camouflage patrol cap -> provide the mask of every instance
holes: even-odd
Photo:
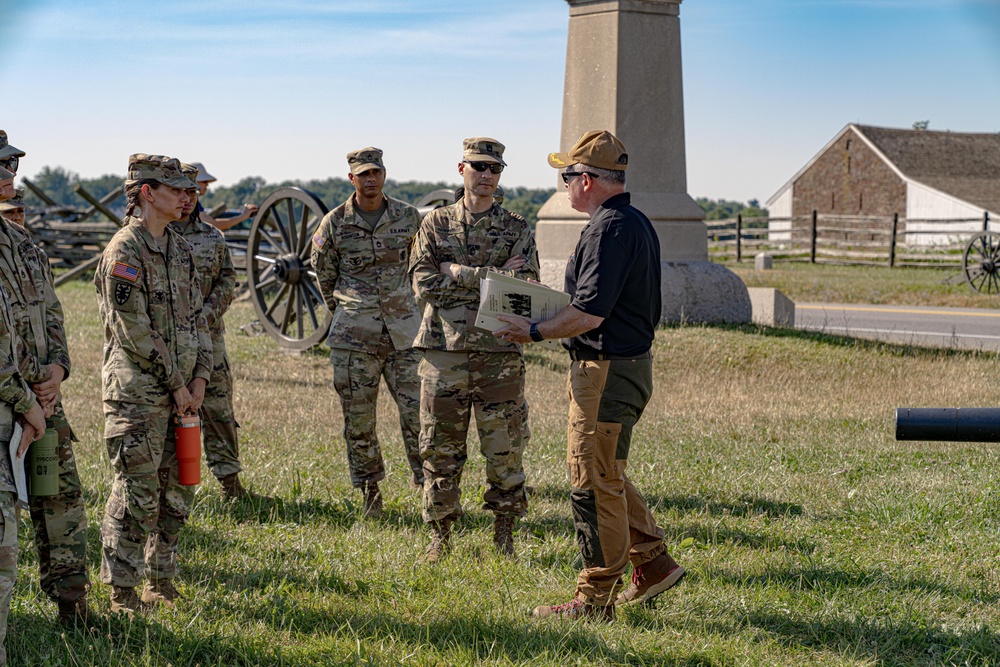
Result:
[[[494,162],[506,166],[506,162],[501,158],[506,147],[494,139],[486,137],[474,137],[463,140],[463,160],[471,162],[475,161]]]
[[[138,153],[130,156],[128,164],[128,180],[136,181],[145,180],[154,180],[169,186],[182,189],[189,189],[195,185],[181,172],[181,165],[177,159],[162,155],[151,155]]]
[[[197,183],[204,182],[210,183],[218,180],[207,171],[202,163],[196,162],[190,164],[197,169],[197,176],[195,180]]]
[[[353,151],[347,154],[347,160],[352,174],[357,175],[371,169],[380,169],[384,171],[385,167],[382,160],[383,154],[383,150],[373,147],[368,147]]]
[[[0,212],[19,210],[23,210],[26,208],[23,200],[24,192],[22,188],[17,188],[14,197],[6,201],[0,202]]]
[[[198,168],[192,164],[182,162],[180,165],[182,174],[191,182],[191,187],[185,188],[191,190],[198,190],[197,180]]]
[[[12,157],[23,157],[27,154],[8,143],[8,137],[6,132],[0,129],[0,159]]]
[[[548,163],[553,167],[559,169],[566,168],[578,163],[597,168],[618,171],[626,171],[628,164],[628,155],[622,142],[610,132],[601,130],[592,130],[585,133],[573,146],[567,153],[551,153],[548,157]]]

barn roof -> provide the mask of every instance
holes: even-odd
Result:
[[[856,130],[867,138],[904,176],[962,200],[991,211],[1000,211],[1000,134],[961,133],[925,130],[908,130],[856,125]]]
[[[846,132],[853,131],[864,137],[902,178],[920,183],[975,206],[1000,213],[1000,133],[965,133],[925,130],[908,130],[850,124],[845,127],[766,202],[770,205]]]

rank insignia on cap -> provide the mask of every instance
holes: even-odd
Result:
[[[122,278],[131,282],[136,282],[139,276],[140,272],[139,268],[135,267],[123,262],[115,262],[111,275],[117,277]]]
[[[319,233],[315,233],[312,239],[314,244],[319,248],[322,248],[325,243],[325,238],[320,235]]]

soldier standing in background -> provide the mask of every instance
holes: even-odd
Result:
[[[213,361],[212,374],[205,390],[205,398],[201,409],[203,446],[208,466],[223,488],[225,497],[231,499],[248,496],[239,479],[242,468],[239,458],[238,427],[234,414],[232,373],[226,349],[224,315],[233,301],[237,279],[231,256],[223,235],[219,230],[200,220],[197,213],[198,187],[193,182],[199,170],[192,165],[182,164],[182,173],[192,181],[192,187],[188,189],[190,202],[183,207],[183,219],[171,223],[170,227],[179,233],[190,246],[200,281],[200,287],[203,297],[203,311],[212,339]]]
[[[524,380],[525,370],[520,346],[497,339],[491,332],[473,327],[480,302],[480,281],[492,270],[523,279],[538,279],[539,267],[533,232],[524,218],[501,207],[493,198],[504,166],[503,145],[493,139],[478,137],[463,141],[463,160],[457,167],[463,178],[464,195],[459,202],[430,212],[423,219],[410,262],[410,271],[422,321],[414,346],[424,351],[419,370],[421,381],[421,454],[424,460],[423,517],[433,532],[423,560],[433,564],[448,551],[452,523],[462,515],[460,481],[467,455],[467,439],[471,412],[475,411],[482,453],[486,459],[487,486],[483,508],[494,512],[494,543],[499,553],[514,556],[514,523],[527,509],[522,455],[527,438]]]
[[[13,435],[15,419],[22,424],[23,432],[17,455],[22,458],[30,443],[42,437],[45,431],[45,419],[42,408],[18,369],[16,348],[23,343],[18,338],[9,304],[10,296],[7,289],[0,286],[0,442],[9,443]],[[5,642],[12,593],[16,581],[18,550],[18,530],[16,508],[16,491],[11,460],[5,452],[0,457],[0,667],[7,665]],[[13,179],[18,157],[0,148],[0,201],[4,201],[14,196]]]
[[[379,383],[383,377],[398,409],[404,447],[412,473],[411,486],[422,487],[424,479],[419,448],[420,418],[420,382],[416,372],[421,353],[411,347],[419,325],[419,315],[408,280],[408,251],[421,220],[415,207],[382,194],[386,175],[381,149],[369,147],[348,153],[349,178],[356,190],[349,199],[325,216],[312,240],[311,262],[327,307],[335,314],[326,343],[331,349],[335,389],[340,397],[344,418],[344,434],[352,484],[364,492],[364,514],[369,517],[381,516],[383,503],[378,484],[386,475],[376,429],[376,414]]]
[[[211,336],[202,309],[200,282],[189,245],[168,224],[181,218],[191,182],[182,175],[178,160],[159,155],[135,154],[129,157],[125,225],[109,242],[96,269],[95,282],[105,334],[104,361],[102,372],[106,447],[115,473],[101,531],[102,545],[101,580],[112,586],[111,610],[139,614],[155,604],[171,606],[181,597],[172,582],[177,572],[178,534],[188,518],[195,488],[179,484],[173,416],[199,411],[212,370]],[[141,600],[134,589],[145,573],[146,581]]]
[[[212,218],[199,203],[195,207],[202,221],[215,227],[221,231],[225,231],[253,217],[258,209],[257,205],[245,203],[239,215],[227,218]],[[218,180],[208,172],[201,162],[190,163],[198,171],[195,180],[199,196],[203,197],[206,193],[209,184]]]
[[[15,191],[15,196],[6,201],[0,201],[0,216],[17,226],[23,227],[25,219],[25,205],[23,201],[23,192],[19,187]]]
[[[61,384],[69,376],[71,368],[62,307],[54,289],[47,256],[40,248],[34,246],[24,228],[3,219],[0,223],[0,282],[10,295],[10,306],[18,336],[24,341],[18,360],[21,375],[30,385],[45,413],[47,428],[57,431],[58,493],[52,496],[30,496],[30,514],[35,534],[35,544],[39,565],[41,589],[58,605],[58,619],[67,628],[78,622],[86,624],[91,616],[86,599],[90,584],[86,563],[87,517],[72,444],[76,439],[64,412],[61,400]],[[6,134],[0,130],[0,152],[10,152]],[[25,154],[15,149],[17,159]]]

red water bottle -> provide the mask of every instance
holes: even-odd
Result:
[[[179,477],[179,484],[184,485],[196,485],[200,483],[201,437],[201,430],[200,417],[196,414],[187,414],[183,415],[175,415],[175,448]]]

